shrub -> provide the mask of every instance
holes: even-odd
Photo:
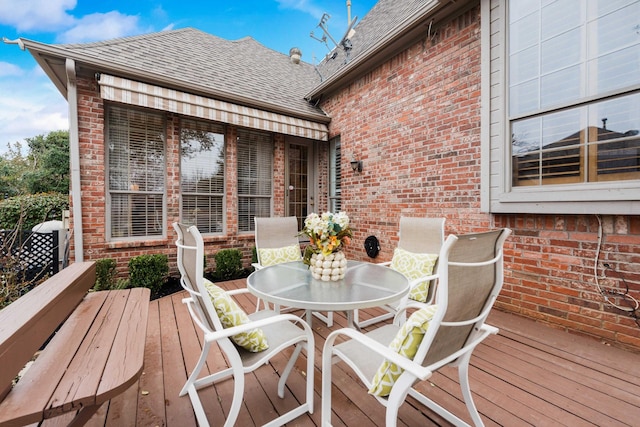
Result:
[[[167,255],[161,254],[146,254],[131,258],[128,264],[130,281],[130,287],[145,287],[150,289],[152,293],[156,293],[160,290],[169,271]]]
[[[96,283],[93,289],[97,291],[104,290],[108,290],[115,289],[117,284],[116,279],[116,263],[114,259],[108,258],[105,258],[96,260]]]
[[[18,229],[31,230],[32,227],[42,222],[61,219],[63,211],[69,209],[69,195],[58,193],[40,193],[32,195],[22,195],[10,198],[0,201],[0,229]]]
[[[120,290],[129,288],[129,280],[122,278],[118,278],[113,286],[112,290],[113,289],[116,290]]]
[[[243,276],[244,271],[242,265],[242,252],[238,249],[222,249],[215,254],[216,267],[215,276],[218,280],[232,280]]]
[[[252,264],[256,264],[258,261],[257,252],[257,248],[258,247],[254,246],[252,248],[252,261],[251,259]]]

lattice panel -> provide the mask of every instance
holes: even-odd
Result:
[[[2,269],[9,268],[18,274],[20,280],[26,282],[37,281],[42,278],[53,275],[58,272],[58,250],[59,240],[57,231],[49,233],[36,233],[24,231],[16,235],[16,232],[11,230],[0,231],[0,252]]]

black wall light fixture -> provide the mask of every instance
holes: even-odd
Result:
[[[353,171],[358,173],[362,172],[362,161],[358,160],[357,161],[354,154],[350,162],[351,167]]]

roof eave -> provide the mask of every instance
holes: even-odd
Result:
[[[471,8],[481,0],[472,1],[468,0],[458,1],[432,0],[424,4],[422,8],[384,36],[377,42],[307,94],[305,99],[312,101],[319,99],[324,95],[335,91],[383,63],[389,58],[429,33],[430,27],[435,28],[435,24],[451,18],[451,17]]]
[[[129,67],[118,64],[104,62],[90,56],[79,54],[72,54],[67,50],[51,45],[41,43],[26,39],[20,39],[31,54],[64,97],[67,98],[67,80],[64,66],[66,59],[72,59],[76,62],[76,66],[98,73],[102,72],[120,75],[123,77],[154,84],[199,95],[253,107],[298,118],[310,120],[322,123],[329,123],[331,119],[322,113],[315,114],[304,112],[294,109],[288,109],[278,105],[241,96],[223,91],[213,91],[209,88],[174,80],[151,72],[137,70],[134,74]],[[60,67],[54,67],[53,63],[60,61]]]

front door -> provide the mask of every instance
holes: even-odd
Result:
[[[310,141],[294,139],[291,139],[287,144],[287,168],[286,185],[287,191],[285,197],[287,216],[293,216],[297,217],[299,231],[303,227],[306,216],[315,209],[314,193],[312,185],[314,180],[313,160],[313,145]]]

